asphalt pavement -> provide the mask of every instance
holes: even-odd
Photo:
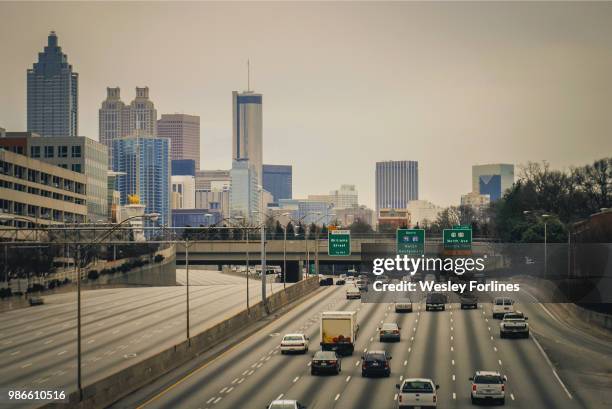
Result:
[[[570,409],[610,407],[611,388],[578,390],[571,360],[558,359],[558,350],[552,360],[543,344],[551,339],[562,339],[561,353],[574,354],[576,342],[585,349],[610,357],[612,350],[610,342],[576,330],[553,315],[541,304],[534,303],[528,294],[513,295],[518,300],[517,308],[528,315],[533,336],[527,339],[499,339],[499,321],[492,318],[491,303],[483,302],[475,310],[461,310],[456,295],[451,294],[446,310],[426,312],[422,301],[415,303],[413,312],[396,314],[391,303],[362,303],[358,300],[346,300],[344,286],[328,287],[213,360],[154,392],[139,397],[143,408],[265,408],[274,399],[295,399],[309,408],[378,409],[397,407],[396,384],[406,377],[429,377],[439,384],[438,408],[471,408],[469,377],[477,370],[496,370],[507,376],[506,407],[533,409]],[[360,327],[355,354],[342,358],[342,373],[335,376],[311,376],[309,367],[312,352],[319,349],[319,319],[321,312],[331,310],[356,310]],[[361,378],[361,356],[364,351],[383,349],[392,355],[391,367],[392,373],[389,378]],[[310,353],[303,355],[280,355],[279,345],[282,335],[290,332],[304,332],[311,340]],[[376,327],[385,322],[397,322],[401,328],[401,342],[380,343]],[[114,407],[125,407],[120,400]]]
[[[91,383],[186,339],[186,287],[180,285],[169,287],[118,288],[82,291],[82,353],[83,386]],[[76,390],[76,341],[77,331],[76,292],[44,296],[46,305],[14,310],[1,313],[0,340],[0,389],[62,390],[68,393]],[[190,270],[190,324],[191,334],[196,334],[246,308],[246,282],[244,278],[213,271]],[[251,279],[249,295],[252,304],[261,299],[261,281]],[[267,288],[277,292],[282,287],[282,283],[274,283]]]

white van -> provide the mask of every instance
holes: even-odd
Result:
[[[493,302],[492,313],[494,319],[501,319],[507,313],[514,312],[514,302],[511,298],[505,297],[496,297]]]

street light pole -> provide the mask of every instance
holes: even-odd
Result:
[[[283,252],[283,289],[287,288],[286,287],[286,272],[287,274],[286,267],[286,250],[287,230],[287,226],[285,225],[283,230],[284,230]]]
[[[190,343],[190,311],[189,288],[189,240],[186,235],[185,242],[185,251],[186,273],[186,331],[187,339]]]
[[[249,292],[250,294],[249,281],[249,232],[250,234],[248,227],[246,227],[246,279],[247,283],[246,290],[246,295],[247,311],[250,315],[250,306],[249,308],[250,303],[249,296],[250,298]]]
[[[75,266],[77,278],[77,385],[79,393],[79,400],[82,401],[83,399],[82,376],[82,336],[81,313],[81,273],[80,269],[81,255],[81,247],[79,243],[76,250],[76,261]]]
[[[551,216],[547,214],[542,214],[542,216],[541,216],[544,220],[544,278],[548,277],[547,276],[547,219]]]
[[[267,311],[268,307],[266,295],[266,265],[265,242],[265,221],[261,225],[261,273],[262,295],[262,300]]]

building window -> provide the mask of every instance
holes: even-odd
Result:
[[[81,164],[72,164],[71,166],[71,170],[75,172],[81,173]]]
[[[44,157],[47,158],[53,158],[54,156],[54,147],[52,146],[45,146],[44,149]]]
[[[58,157],[63,158],[69,157],[68,156],[68,147],[66,146],[59,146],[58,149]]]
[[[34,158],[40,158],[40,146],[32,146],[31,149],[31,157]]]
[[[81,146],[72,146],[72,157],[75,158],[80,158],[81,156]]]

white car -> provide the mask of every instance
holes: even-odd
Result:
[[[529,337],[529,326],[527,322],[528,318],[521,312],[517,311],[518,312],[507,313],[503,316],[503,320],[500,324],[500,338],[516,336],[527,338]]]
[[[295,400],[273,400],[267,408],[268,409],[306,409],[306,407]]]
[[[347,284],[354,284],[355,282],[355,278],[351,276],[347,276],[345,281],[346,281]]]
[[[407,378],[400,384],[396,384],[396,388],[398,389],[398,409],[431,408],[437,408],[437,390],[440,388],[431,379],[423,378]]]
[[[507,380],[506,376],[502,376],[498,371],[477,371],[474,376],[470,378],[471,384],[471,395],[472,405],[482,401],[491,402],[498,402],[504,405],[505,401],[505,383]]]
[[[412,312],[413,310],[412,302],[408,299],[406,300],[397,300],[394,305],[396,313],[401,312]]]
[[[514,312],[514,302],[511,298],[505,297],[496,297],[493,302],[492,313],[494,319],[502,318],[507,313]]]
[[[281,354],[292,352],[296,352],[307,353],[309,346],[309,338],[305,334],[301,333],[293,333],[289,334],[286,334],[283,338],[280,346]]]
[[[352,285],[346,289],[346,299],[359,299],[361,298],[361,294],[360,290],[356,286]]]

